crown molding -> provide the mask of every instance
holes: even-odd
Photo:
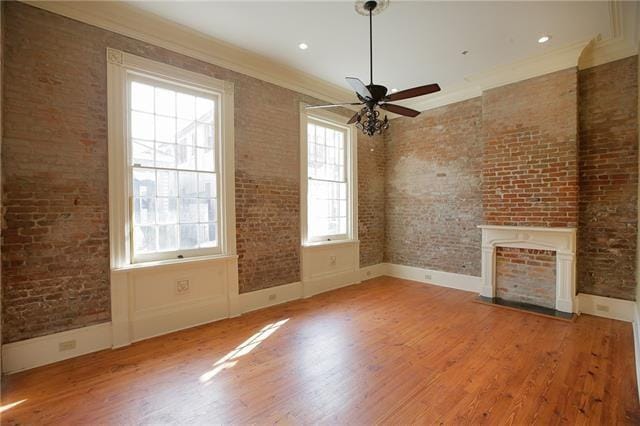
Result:
[[[611,32],[611,38],[604,39],[599,35],[589,40],[584,40],[515,62],[499,66],[487,71],[466,77],[464,83],[451,87],[445,87],[441,92],[401,103],[405,106],[422,111],[473,98],[479,96],[486,90],[573,67],[584,69],[621,59],[638,54],[640,39],[640,33],[636,17],[640,17],[640,7],[637,2],[627,1],[609,0],[609,17]]]
[[[289,66],[285,65],[259,54],[220,40],[122,2],[46,1],[22,1],[29,5],[91,25],[129,37],[243,74],[331,103],[345,102],[356,99],[351,91]]]
[[[343,102],[356,99],[351,91],[258,54],[212,37],[121,2],[37,1],[22,0],[28,4],[79,21],[164,48],[328,102]],[[612,37],[604,39],[599,35],[590,40],[584,40],[480,73],[466,77],[463,83],[445,88],[439,93],[398,103],[422,111],[473,98],[481,95],[482,91],[572,67],[588,68],[638,54],[640,36],[636,17],[640,15],[640,8],[637,2],[631,1],[609,0],[609,18]],[[388,114],[390,118],[398,118],[396,114]]]

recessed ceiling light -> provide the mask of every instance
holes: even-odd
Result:
[[[541,36],[538,40],[538,43],[542,44],[548,42],[551,38],[551,36],[547,35],[543,35],[545,36]]]
[[[399,90],[396,88],[392,88],[391,91],[391,93],[395,93]]]
[[[303,42],[298,44],[299,49],[303,50],[307,50],[309,46],[305,43]]]

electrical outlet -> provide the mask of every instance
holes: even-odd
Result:
[[[271,294],[268,296],[268,300],[271,301],[276,300],[276,296],[277,298],[276,294]]]
[[[432,279],[432,275],[430,274],[425,274],[425,278],[426,280],[430,280]]]
[[[189,290],[189,285],[190,283],[188,279],[181,279],[183,280],[178,280],[176,283],[176,293],[179,294],[184,294],[188,292]]]
[[[609,306],[600,304],[596,304],[596,310],[598,311],[605,312],[609,312]]]
[[[72,350],[76,348],[76,340],[71,340],[67,341],[61,342],[59,344],[59,351],[65,351]]]
[[[331,266],[335,266],[336,264],[336,256],[334,255],[335,256],[330,256],[329,261],[330,259],[330,264]]]

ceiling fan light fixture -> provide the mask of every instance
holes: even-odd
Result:
[[[355,126],[368,136],[373,136],[376,134],[382,134],[385,130],[389,128],[389,123],[388,118],[385,114],[384,119],[380,119],[380,112],[377,110],[370,109],[366,107],[361,109],[356,119]]]

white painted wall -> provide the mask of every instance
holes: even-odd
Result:
[[[178,330],[238,315],[237,268],[237,255],[211,258],[199,258],[187,261],[146,266],[135,266],[111,270],[112,303],[112,330],[114,347],[124,346],[130,343]],[[186,283],[188,289],[181,291]]]
[[[350,240],[339,242],[327,243],[319,245],[302,246],[302,260],[301,264],[302,274],[303,296],[308,297],[337,288],[360,282],[359,253],[359,241]]]

